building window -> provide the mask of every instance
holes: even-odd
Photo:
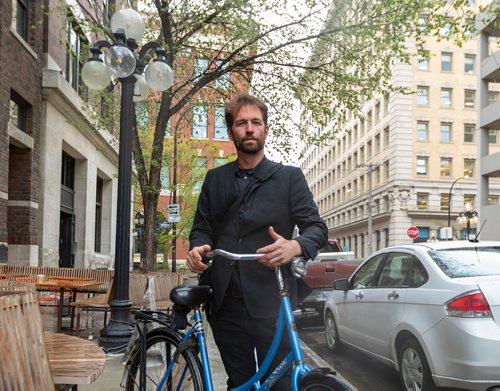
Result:
[[[440,130],[440,141],[443,142],[451,142],[452,140],[452,124],[450,123],[441,123]]]
[[[429,32],[429,25],[428,27],[429,22],[428,17],[424,15],[422,15],[418,17],[417,23],[417,27],[418,31],[424,34]]]
[[[12,25],[15,31],[26,41],[28,41],[29,25],[29,0],[13,0],[12,19]]]
[[[169,167],[163,166],[161,167],[160,176],[161,189],[165,190],[169,189],[170,183],[170,172]]]
[[[427,51],[421,51],[418,53],[417,62],[417,69],[422,70],[429,70],[429,51],[425,50]]]
[[[417,140],[422,141],[427,141],[428,139],[428,132],[429,122],[427,121],[417,121]]]
[[[418,86],[417,89],[417,105],[428,105],[429,103],[429,87],[425,86]]]
[[[384,230],[385,238],[385,247],[389,247],[389,228],[385,228]]]
[[[444,26],[440,28],[439,33],[442,37],[450,37],[451,33],[451,29],[452,25],[451,22],[449,22],[444,25]]]
[[[491,104],[497,101],[499,97],[499,92],[497,91],[489,91],[488,94],[488,104]]]
[[[489,130],[488,133],[488,143],[491,144],[496,144],[497,142],[497,130]]]
[[[101,246],[102,224],[102,206],[103,184],[103,179],[97,177],[96,190],[96,195],[95,218],[95,237],[94,252],[101,252]]]
[[[384,128],[383,132],[384,148],[387,148],[389,145],[389,138],[390,130],[389,126],[388,126]]]
[[[204,177],[207,169],[207,158],[205,157],[197,157],[199,158],[195,158],[195,159],[192,172],[193,186],[193,190],[200,190],[202,186]]]
[[[83,49],[86,43],[86,40],[81,30],[73,21],[69,20],[66,25],[67,31],[66,77],[66,79],[78,94],[83,97],[85,89],[81,75],[81,71],[86,59],[85,53]]]
[[[207,107],[203,105],[193,106],[193,115],[192,138],[207,138],[208,128],[208,120]]]
[[[390,168],[389,164],[389,160],[386,160],[383,165],[384,173],[384,179],[387,180],[389,179],[389,172],[390,174],[389,168]]]
[[[428,207],[428,193],[417,193],[417,209],[420,210],[426,210]]]
[[[452,159],[450,158],[441,158],[440,161],[440,173],[441,177],[449,177],[451,176],[452,166]]]
[[[497,195],[489,195],[488,198],[488,205],[497,204],[499,203],[499,196]]]
[[[194,79],[196,79],[202,76],[207,72],[209,66],[209,62],[208,59],[202,58],[198,58],[196,59],[195,60],[193,70],[194,74],[193,75]]]
[[[20,98],[12,96],[10,100],[9,115],[9,122],[23,132],[28,133],[28,128],[27,124],[28,120],[28,105],[23,102]]]
[[[476,56],[474,55],[465,55],[464,62],[464,72],[467,73],[471,74],[475,72],[475,62]]]
[[[452,106],[452,89],[450,88],[441,88],[440,103],[441,108],[451,108]]]
[[[469,178],[473,178],[475,175],[475,164],[476,160],[474,159],[464,159],[464,176],[468,176]]]
[[[428,158],[426,157],[417,157],[417,175],[422,176],[424,176],[428,175]]]
[[[230,83],[231,73],[232,72],[228,71],[218,78],[216,80],[215,84],[216,88],[222,88],[226,89],[230,87]],[[226,64],[222,65],[223,62],[222,60],[218,60],[215,62],[217,67],[223,66],[222,67],[222,69],[227,68],[228,64],[229,63],[224,63]]]
[[[441,193],[440,198],[440,210],[445,211],[447,211],[449,208],[449,194],[447,193]]]
[[[63,151],[62,154],[62,159],[61,180],[61,184],[66,187],[70,189],[74,189],[74,183],[75,163],[75,159]]]
[[[475,108],[475,90],[472,90],[466,89],[464,93],[464,104],[465,108]]]
[[[441,52],[441,71],[444,72],[451,72],[452,70],[452,53],[443,52],[442,54]]]
[[[467,143],[474,143],[475,141],[475,125],[473,124],[465,124],[464,127],[464,142]]]
[[[225,112],[224,107],[218,107],[216,108],[215,109],[215,131],[214,138],[216,139],[223,140],[227,140],[229,139],[225,122]]]
[[[221,166],[227,163],[227,158],[214,158],[214,168]]]
[[[464,194],[464,206],[468,204],[473,208],[475,208],[475,195],[468,194]]]

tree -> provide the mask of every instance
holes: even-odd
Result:
[[[145,213],[145,254],[147,261],[146,270],[152,269],[155,260],[153,239],[160,184],[160,173],[165,149],[164,138],[169,121],[188,112],[191,106],[201,99],[215,104],[223,101],[239,87],[251,86],[252,92],[267,101],[272,110],[273,144],[283,151],[291,153],[295,133],[308,142],[318,142],[335,137],[335,133],[311,134],[299,128],[298,123],[290,114],[296,107],[296,101],[300,102],[300,110],[308,114],[308,121],[320,124],[333,120],[340,123],[347,109],[355,113],[360,110],[363,100],[383,91],[398,88],[389,84],[392,64],[396,61],[410,61],[411,55],[405,43],[411,36],[419,46],[429,34],[438,36],[440,27],[448,26],[453,37],[460,43],[475,13],[463,0],[303,0],[300,6],[296,0],[221,0],[199,1],[173,0],[144,0],[144,13],[148,15],[147,40],[158,39],[167,51],[166,59],[175,72],[174,85],[162,94],[151,142],[152,148],[143,148],[139,132],[135,131],[133,147],[135,164]],[[232,88],[216,88],[215,81],[229,75]],[[193,64],[193,58],[209,59],[205,69],[196,69]],[[328,89],[317,90],[318,85],[328,85]],[[420,24],[423,14],[426,20],[425,28]],[[80,0],[82,7],[89,6],[87,1]],[[105,26],[99,26],[109,34]],[[85,12],[90,16],[96,12]]]

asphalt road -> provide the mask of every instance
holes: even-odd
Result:
[[[301,340],[311,349],[337,371],[359,391],[401,391],[399,376],[396,370],[389,366],[381,363],[373,359],[353,348],[343,346],[339,352],[334,353],[328,349],[325,340],[324,328],[322,320],[315,317],[303,320],[296,320],[299,327],[299,335]],[[443,391],[465,391],[451,388],[439,388]]]
[[[394,369],[384,364],[380,363],[353,349],[348,347],[343,347],[340,352],[335,354],[328,349],[325,341],[324,330],[322,322],[315,320],[308,320],[310,321],[298,323],[303,326],[299,331],[301,340],[360,391],[371,391],[375,390],[392,391],[401,391],[398,374]]]

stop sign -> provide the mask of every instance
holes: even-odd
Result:
[[[419,231],[417,227],[416,226],[412,226],[407,229],[407,234],[411,239],[415,239],[418,238],[419,234]]]

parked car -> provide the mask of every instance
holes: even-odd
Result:
[[[354,252],[343,252],[337,241],[330,239],[326,245],[321,249],[315,259],[307,262],[307,273],[303,280],[311,291],[309,295],[302,299],[298,304],[298,309],[295,313],[296,318],[302,318],[318,317],[322,318],[324,309],[324,304],[329,292],[333,290],[333,284],[335,280],[349,277],[363,261],[354,258]]]
[[[404,390],[433,390],[437,386],[481,390],[493,390],[500,386],[500,242],[445,241],[388,247],[375,253],[357,269],[349,279],[337,280],[325,304],[325,334],[328,347],[334,350],[343,344],[357,348],[373,357],[393,366],[399,371],[401,383]]]

